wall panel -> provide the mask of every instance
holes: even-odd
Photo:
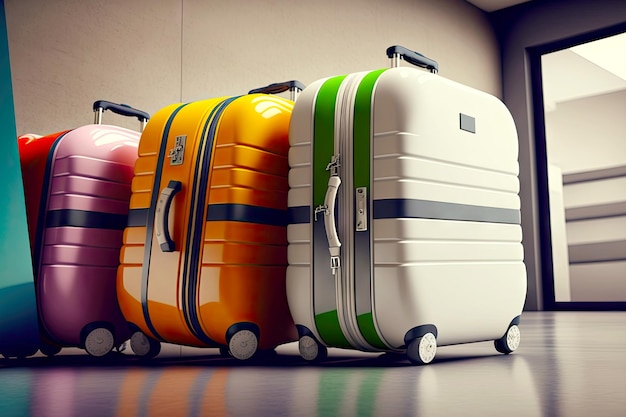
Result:
[[[230,1],[206,0],[72,0],[54,1],[32,0],[6,0],[6,7],[18,133],[47,133],[91,123],[91,103],[99,98],[126,103],[151,113],[170,103],[246,92],[251,88],[289,79],[297,79],[307,84],[325,76],[388,66],[385,48],[392,44],[402,44],[439,60],[442,75],[496,95],[500,96],[500,58],[496,37],[485,13],[462,0],[348,0],[290,1],[286,0]],[[122,125],[133,127],[134,123],[121,120]],[[107,121],[118,123],[115,117]]]

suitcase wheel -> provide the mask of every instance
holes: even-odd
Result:
[[[430,363],[435,358],[437,347],[436,336],[432,333],[425,333],[423,336],[413,339],[408,345],[406,354],[411,363],[418,365],[422,365]]]
[[[84,339],[84,347],[88,354],[95,357],[102,357],[108,355],[112,350],[115,342],[113,333],[108,328],[102,327],[96,327],[89,331]]]
[[[125,351],[127,347],[127,342],[125,341],[119,345],[115,347],[115,349],[117,353],[121,353]]]
[[[225,358],[229,358],[232,357],[227,347],[220,347],[219,350],[220,356]]]
[[[300,354],[303,359],[313,362],[322,361],[327,357],[328,352],[327,348],[312,337],[308,335],[304,335],[299,340],[299,345],[298,345]]]
[[[37,352],[37,348],[35,346],[34,350],[30,348],[24,349],[19,349],[11,351],[6,351],[0,352],[0,355],[7,359],[14,358],[18,359],[16,360],[21,360],[33,355]]]
[[[62,350],[61,346],[56,345],[48,343],[42,342],[42,343],[39,348],[40,352],[45,355],[51,357],[49,356],[53,356],[57,354]]]
[[[500,339],[494,341],[494,344],[497,351],[504,354],[509,354],[516,350],[519,346],[521,339],[521,334],[518,326],[513,323],[508,329],[505,335]]]
[[[135,355],[146,359],[154,357],[159,354],[161,349],[161,345],[159,341],[153,339],[148,337],[142,332],[137,330],[138,331],[133,332],[130,339],[130,345],[131,349]]]
[[[243,329],[235,332],[230,338],[228,342],[228,352],[235,358],[241,360],[246,360],[252,357],[256,353],[258,345],[258,339],[256,334],[252,331],[247,329]]]

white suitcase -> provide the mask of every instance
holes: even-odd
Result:
[[[292,114],[290,129],[290,171],[287,290],[290,309],[299,331],[299,348],[303,359],[320,361],[327,353],[327,346],[372,351],[405,351],[411,363],[422,364],[433,361],[437,346],[493,340],[498,351],[509,354],[519,346],[520,336],[518,325],[526,294],[526,275],[521,238],[517,135],[513,119],[504,104],[495,97],[436,75],[437,63],[397,45],[386,52],[392,59],[392,68],[328,78],[313,83],[302,92]],[[401,58],[432,72],[398,65]]]

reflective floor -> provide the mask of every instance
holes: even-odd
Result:
[[[412,366],[402,358],[331,349],[329,361],[323,365],[311,366],[300,361],[295,343],[279,347],[277,357],[266,363],[248,364],[219,357],[219,351],[165,346],[161,355],[145,364],[133,357],[121,354],[106,362],[95,361],[75,349],[67,349],[54,358],[33,357],[21,362],[0,359],[0,417],[147,416],[459,416],[544,416],[549,417],[566,416],[605,417],[626,415],[626,312],[527,312],[521,317],[522,345],[513,355],[500,355],[488,342],[439,348],[434,363],[421,367]]]

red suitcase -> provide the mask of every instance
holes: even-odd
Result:
[[[114,347],[119,347],[130,337],[129,329],[117,302],[115,284],[123,231],[127,221],[130,193],[130,186],[140,133],[119,127],[101,124],[102,114],[106,109],[125,116],[137,117],[144,125],[149,117],[146,113],[127,106],[98,100],[94,105],[96,123],[41,137],[22,137],[18,141],[24,186],[40,325],[43,341],[40,350],[47,355],[55,354],[63,347],[79,347],[96,357],[107,355]]]

